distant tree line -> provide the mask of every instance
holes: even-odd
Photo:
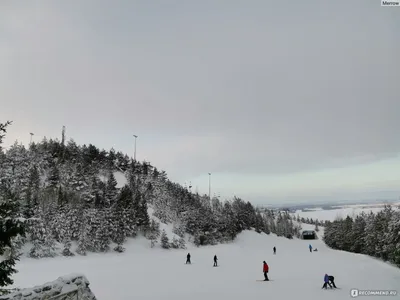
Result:
[[[330,248],[356,253],[364,254],[382,259],[382,260],[390,262],[400,267],[400,210],[394,210],[391,205],[386,205],[383,210],[376,213],[371,212],[367,214],[363,212],[354,218],[348,216],[344,219],[338,219],[332,222],[325,222],[324,241]]]
[[[308,218],[301,217],[298,215],[297,214],[296,221],[298,222],[319,226],[324,226],[326,221],[316,219],[310,218],[306,217]]]

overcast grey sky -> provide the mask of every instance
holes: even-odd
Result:
[[[82,144],[93,143],[101,148],[121,150],[133,155],[133,134],[138,134],[137,159],[147,160],[168,173],[171,179],[183,183],[189,181],[203,193],[208,193],[208,172],[212,172],[212,191],[227,197],[237,195],[257,203],[283,201],[385,197],[399,197],[400,185],[400,9],[396,7],[382,7],[379,0],[325,1],[244,1],[228,0],[210,1],[4,1],[0,1],[0,121],[13,120],[6,143],[11,144],[17,139],[25,144],[29,142],[29,132],[34,132],[36,140],[46,137],[60,137],[63,124],[67,129],[67,136]]]

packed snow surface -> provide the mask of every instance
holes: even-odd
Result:
[[[80,272],[84,274],[90,282],[90,287],[98,300],[165,299],[184,300],[225,299],[233,300],[254,299],[268,299],[325,300],[350,299],[350,290],[354,288],[363,289],[379,289],[400,290],[400,269],[366,256],[332,250],[326,247],[321,240],[314,240],[310,243],[319,251],[310,253],[308,247],[310,240],[290,240],[272,235],[259,234],[250,230],[240,234],[234,243],[222,245],[202,247],[190,247],[186,250],[164,250],[160,248],[151,249],[149,241],[142,239],[130,240],[125,253],[91,254],[85,257],[56,258],[35,260],[23,257],[17,266],[19,273],[14,276],[16,286],[24,288],[42,284],[64,274]],[[322,290],[324,273],[334,276],[338,290]],[[272,281],[268,282],[256,281],[263,279],[262,264],[264,260],[270,265],[269,277]],[[191,253],[192,265],[185,265],[187,251]],[[213,267],[213,257],[216,253],[220,267]],[[389,299],[383,296],[374,296],[373,299]],[[275,245],[278,253],[273,256],[272,249]]]

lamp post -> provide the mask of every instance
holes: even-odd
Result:
[[[32,143],[32,138],[34,134],[35,133],[30,133],[30,137],[31,135],[30,140],[30,146]]]
[[[211,202],[211,173],[207,173],[209,174],[209,199]]]
[[[133,135],[135,139],[134,144],[134,160],[136,163],[136,141],[138,136],[137,135]]]

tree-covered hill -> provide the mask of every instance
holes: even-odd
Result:
[[[25,220],[27,236],[13,239],[14,250],[29,247],[28,255],[35,258],[59,255],[84,255],[88,252],[124,251],[123,245],[126,240],[143,234],[153,246],[159,241],[164,248],[173,247],[184,247],[188,235],[196,245],[206,245],[232,241],[241,231],[253,228],[258,232],[273,233],[290,238],[299,234],[299,228],[294,226],[288,213],[260,212],[250,203],[238,198],[223,202],[216,198],[212,199],[192,192],[188,189],[169,180],[165,171],[159,170],[148,162],[138,162],[131,159],[126,155],[113,149],[107,151],[92,145],[78,145],[72,140],[66,141],[63,135],[61,141],[56,139],[45,139],[38,143],[32,143],[28,149],[17,142],[7,150],[0,149],[0,180],[9,182],[7,193],[18,207],[12,214]],[[149,214],[149,208],[160,222],[173,224],[175,233],[181,240],[166,243],[165,233],[160,232],[159,225]],[[118,185],[115,174],[123,174],[125,180],[122,186]],[[77,245],[76,249],[71,248],[72,243]]]

